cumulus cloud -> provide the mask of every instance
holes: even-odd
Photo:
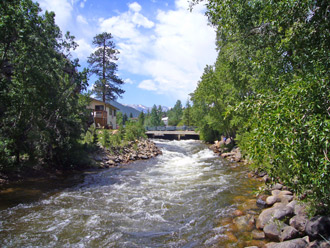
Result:
[[[159,11],[155,28],[155,39],[151,46],[153,57],[143,62],[143,71],[152,78],[154,83],[150,90],[155,90],[162,94],[166,94],[182,100],[186,99],[188,94],[194,90],[206,64],[213,64],[216,58],[215,45],[215,32],[213,28],[207,25],[207,18],[204,16],[203,7],[198,7],[192,12],[188,11],[188,5],[186,0],[175,1],[177,9],[173,11]],[[143,89],[149,89],[143,86],[146,84],[142,82]]]
[[[92,46],[84,39],[80,39],[76,40],[76,41],[79,46],[73,52],[71,52],[79,58],[82,59],[82,58],[86,59],[93,51],[94,50]]]
[[[83,24],[88,24],[87,20],[81,15],[78,15],[76,19],[78,23]]]
[[[128,5],[129,9],[135,12],[139,12],[142,8],[141,5],[140,5],[136,2],[134,2]]]
[[[41,8],[45,11],[46,10],[55,12],[56,16],[55,15],[55,20],[56,24],[60,27],[63,32],[66,32],[68,26],[67,26],[71,19],[71,16],[73,8],[71,3],[67,0],[55,0],[57,1],[51,0],[38,0],[39,3]]]
[[[127,78],[123,81],[126,83],[130,84],[134,84],[134,82],[129,78]]]
[[[151,80],[143,80],[138,86],[139,88],[148,90],[152,91],[156,91],[157,89],[157,87],[155,83]]]
[[[111,32],[117,40],[116,44],[120,52],[119,68],[123,69],[132,73],[142,75],[149,79],[142,81],[138,86],[139,88],[171,96],[175,99],[185,100],[189,94],[195,89],[198,81],[203,73],[204,67],[208,64],[213,64],[216,58],[215,43],[215,30],[207,24],[208,22],[204,14],[205,8],[203,5],[197,5],[191,13],[189,10],[189,3],[185,0],[175,0],[175,10],[163,11],[159,10],[154,22],[144,16],[141,5],[135,2],[128,5],[128,11],[107,19],[99,19],[100,31]]]

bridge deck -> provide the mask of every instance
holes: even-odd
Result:
[[[155,136],[174,135],[198,135],[196,136],[200,135],[194,131],[147,131],[146,134],[151,134]]]
[[[199,133],[198,133],[194,131],[182,131],[176,130],[178,131],[147,131],[146,133],[149,138],[153,138],[170,139],[175,139],[179,140],[184,139],[195,139],[199,140]]]

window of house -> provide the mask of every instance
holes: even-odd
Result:
[[[104,105],[95,105],[95,110],[98,111],[103,111],[104,109]]]

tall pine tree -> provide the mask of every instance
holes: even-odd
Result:
[[[91,73],[97,76],[98,78],[94,85],[93,93],[95,93],[97,98],[103,101],[104,103],[108,100],[115,100],[119,96],[125,92],[120,86],[125,82],[116,75],[118,68],[117,64],[114,62],[118,60],[117,54],[118,56],[119,52],[115,47],[113,40],[113,36],[109,33],[104,32],[104,33],[96,35],[93,40],[93,44],[98,49],[88,57],[88,61],[90,68]]]

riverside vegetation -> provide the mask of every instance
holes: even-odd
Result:
[[[111,135],[105,130],[98,133],[87,125],[90,114],[86,108],[89,100],[89,94],[82,94],[86,91],[88,84],[88,74],[97,72],[99,66],[107,71],[102,71],[103,78],[97,82],[96,92],[103,100],[110,99],[125,92],[119,88],[123,82],[117,77],[111,76],[118,70],[115,63],[117,51],[111,39],[111,34],[104,33],[95,37],[94,42],[97,46],[99,40],[104,38],[107,42],[88,58],[92,70],[85,69],[78,71],[79,65],[78,60],[71,60],[70,52],[78,46],[69,32],[63,36],[61,31],[54,21],[55,13],[47,11],[43,13],[38,4],[28,0],[15,0],[13,1],[1,1],[0,6],[0,169],[0,178],[18,178],[25,175],[34,175],[40,172],[86,168],[94,161],[90,155],[103,148],[110,149],[116,153],[114,147],[123,152],[131,145],[144,156],[150,156],[139,149],[144,146],[153,151],[153,144],[134,141],[144,137],[144,130],[139,123],[127,123],[125,129],[121,127],[118,134]],[[99,58],[100,55],[106,56],[109,67],[101,67]],[[107,88],[106,92],[100,92],[100,88]]]
[[[274,1],[240,1],[191,0],[191,6],[199,2],[204,2],[207,8],[206,13],[210,23],[217,31],[218,57],[214,65],[206,67],[196,89],[191,95],[193,105],[190,111],[195,125],[199,128],[202,139],[210,142],[220,140],[220,136],[234,137],[244,156],[250,161],[253,168],[267,172],[273,181],[281,181],[298,195],[303,196],[310,205],[310,214],[319,213],[330,213],[330,171],[329,148],[330,126],[330,70],[330,33],[329,10],[330,6],[328,1],[305,0],[291,1],[286,0]]]

